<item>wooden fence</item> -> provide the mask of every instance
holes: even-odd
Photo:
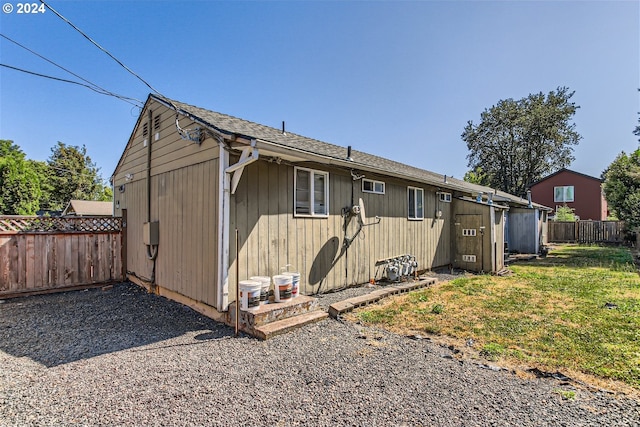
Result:
[[[580,220],[582,221],[567,222],[548,221],[548,242],[563,243],[571,242],[580,243],[622,243],[625,239],[625,224],[621,221],[602,221]]]
[[[0,299],[32,294],[68,290],[123,280],[122,245],[122,222],[121,218],[105,217],[60,218],[50,217],[0,216]]]

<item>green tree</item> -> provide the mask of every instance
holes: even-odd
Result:
[[[624,152],[620,153],[616,158],[603,173],[604,185],[604,192],[609,207],[618,218],[625,221],[632,228],[640,227],[640,148],[628,155]]]
[[[574,209],[567,206],[568,205],[564,205],[557,208],[555,214],[555,220],[558,221],[576,221],[576,217],[574,211]]]
[[[486,178],[486,174],[483,171],[481,167],[477,167],[473,170],[470,170],[466,172],[463,178],[464,181],[474,184],[477,184],[482,185]]]
[[[42,193],[41,188],[42,177],[38,170],[32,162],[26,159],[25,153],[15,144],[10,140],[0,140],[0,213],[7,215],[34,215],[39,208],[39,201]]]
[[[502,100],[481,114],[481,121],[476,126],[472,121],[468,122],[461,136],[466,143],[469,151],[468,164],[480,184],[505,191],[515,195],[524,196],[530,185],[545,176],[569,165],[574,160],[572,146],[577,145],[581,138],[571,120],[579,107],[570,101],[574,93],[565,87],[560,87],[546,95],[541,92],[519,100],[508,99]],[[483,174],[477,174],[478,169]]]
[[[110,200],[109,195],[112,196],[111,190],[105,184],[99,173],[99,169],[87,154],[86,146],[69,146],[59,141],[52,149],[52,154],[48,160],[50,189],[47,197],[48,209],[61,210],[73,199],[88,200]]]

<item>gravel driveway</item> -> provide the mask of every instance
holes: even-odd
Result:
[[[10,426],[124,425],[291,426],[383,426],[406,425],[445,426],[640,426],[640,403],[632,398],[581,389],[554,379],[523,380],[506,371],[498,371],[453,358],[449,350],[425,340],[415,340],[373,329],[328,319],[267,341],[259,341],[247,336],[233,337],[233,329],[214,322],[189,309],[130,284],[120,284],[106,290],[97,289],[8,300],[0,303],[0,424]],[[344,294],[330,294],[320,299],[323,306],[365,290],[351,290]],[[561,391],[575,391],[575,399],[563,399]]]

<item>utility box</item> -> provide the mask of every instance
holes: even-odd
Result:
[[[143,242],[145,245],[156,246],[159,244],[159,222],[155,221],[156,222],[147,222],[143,224]]]

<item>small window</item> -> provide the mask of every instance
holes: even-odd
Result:
[[[413,220],[420,220],[424,219],[424,191],[422,188],[408,187],[408,219]]]
[[[363,192],[379,194],[385,194],[385,183],[380,181],[376,181],[368,179],[362,179],[362,190]]]
[[[470,237],[474,237],[478,234],[476,234],[476,229],[463,229],[463,236]]]
[[[295,167],[295,178],[294,187],[295,185],[294,198],[295,214],[298,216],[317,216],[324,217],[328,216],[328,197],[329,175],[327,172]]]
[[[452,199],[452,194],[450,193],[440,192],[439,195],[439,200],[442,202],[446,202],[450,203]]]
[[[574,202],[574,186],[555,186],[554,189],[554,202],[558,203],[569,202]]]

